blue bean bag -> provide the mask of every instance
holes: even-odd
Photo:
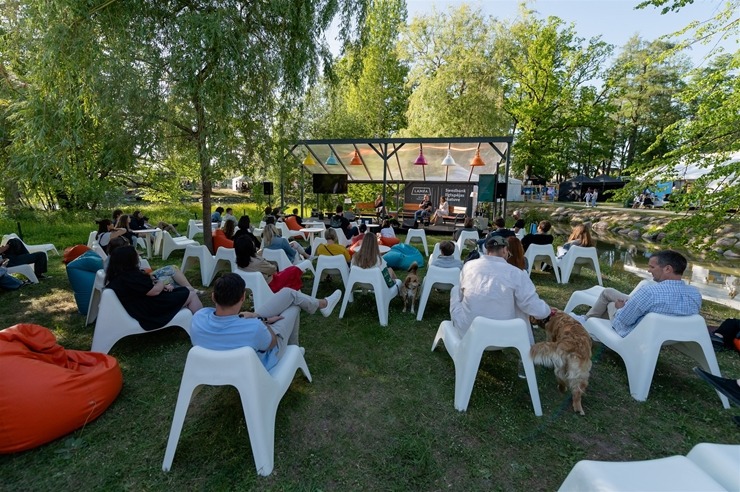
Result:
[[[103,268],[103,260],[95,251],[87,251],[72,261],[68,263],[66,267],[68,278],[74,292],[74,296],[80,313],[86,315],[88,310],[89,302],[97,271]]]
[[[407,270],[413,262],[417,263],[419,267],[424,267],[424,259],[420,251],[413,246],[402,243],[392,247],[390,251],[383,256],[388,266],[394,269],[400,269]]]

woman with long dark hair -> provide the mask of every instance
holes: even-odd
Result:
[[[196,293],[185,287],[176,287],[171,284],[166,285],[140,270],[139,257],[135,249],[131,246],[115,248],[110,257],[106,275],[106,286],[114,291],[127,313],[139,322],[144,330],[152,330],[161,327],[174,317],[177,312],[184,307],[194,313],[203,307]]]
[[[256,250],[259,250],[261,246],[260,240],[253,234],[253,230],[250,221],[250,216],[244,215],[238,220],[238,230],[234,234],[233,240],[235,241],[240,237],[245,236],[249,238],[254,244]]]

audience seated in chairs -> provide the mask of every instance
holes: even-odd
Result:
[[[385,261],[381,255],[375,235],[371,234],[366,234],[362,240],[360,250],[355,252],[350,263],[364,269],[369,269],[374,267],[378,267],[382,270],[387,269],[391,279],[395,280],[397,278],[395,273],[392,268],[388,267]]]
[[[325,255],[334,256],[343,256],[348,263],[351,259],[351,255],[345,246],[338,244],[338,239],[336,231],[333,229],[326,229],[325,235],[326,243],[318,246],[314,252],[315,256]],[[360,228],[365,227],[366,228],[365,224],[362,224]]]
[[[245,215],[239,219],[238,226],[238,230],[234,234],[233,239],[234,241],[240,237],[245,236],[249,238],[254,243],[256,251],[261,248],[261,243],[259,239],[254,235],[249,216]]]
[[[382,223],[380,231],[378,235],[381,244],[391,247],[401,242],[396,236],[393,228],[390,223],[390,221],[386,219]]]
[[[572,246],[588,247],[595,247],[595,242],[592,237],[587,226],[580,224],[573,228],[572,232],[567,241],[567,242],[557,248],[557,258],[560,259],[565,256],[565,255]]]
[[[296,266],[291,266],[279,272],[276,265],[257,255],[257,251],[252,241],[247,236],[242,236],[233,242],[236,256],[236,262],[239,269],[248,272],[258,272],[263,274],[265,280],[272,292],[276,293],[285,287],[295,290],[300,290],[302,286],[302,282],[301,277],[304,271]]]
[[[282,238],[277,228],[272,224],[267,224],[263,230],[262,239],[262,247],[277,250],[283,250],[291,263],[295,263],[296,254],[298,254],[305,259],[309,258],[309,255],[300,244],[295,241],[289,241],[285,238]]]
[[[137,320],[144,330],[152,330],[161,327],[171,319],[184,307],[194,313],[203,307],[196,292],[185,287],[176,287],[172,284],[166,284],[140,270],[139,256],[133,246],[125,246],[114,249],[110,255],[106,278],[106,286],[114,291],[120,302],[130,316]]]
[[[278,362],[287,345],[299,345],[299,314],[301,310],[312,314],[319,310],[324,317],[329,316],[341,297],[341,291],[337,290],[327,298],[319,300],[292,289],[284,289],[272,296],[268,301],[253,312],[240,310],[245,300],[245,282],[238,274],[229,273],[216,280],[212,297],[216,307],[203,309],[193,317],[190,335],[194,345],[213,350],[228,350],[248,346],[253,348],[267,370],[272,369]]]
[[[457,241],[460,236],[461,232],[466,231],[472,231],[480,234],[480,231],[474,226],[474,222],[472,217],[465,216],[463,223],[463,227],[454,231],[453,236],[453,241]]]
[[[511,236],[506,238],[508,245],[509,255],[506,261],[511,265],[523,270],[527,270],[527,260],[524,256],[524,250],[522,246],[521,242],[516,236]]]
[[[549,232],[552,226],[549,221],[544,220],[539,222],[536,234],[527,234],[521,240],[524,251],[526,251],[530,244],[541,245],[553,244],[554,237]]]
[[[434,266],[442,268],[463,268],[463,261],[456,258],[454,256],[456,244],[448,240],[439,243],[440,256],[437,257],[434,261]]]
[[[47,256],[45,252],[40,252],[30,253],[24,245],[22,241],[16,238],[11,238],[5,245],[0,247],[0,257],[4,257],[8,262],[0,261],[6,267],[10,267],[27,264],[33,264],[36,277],[40,279],[50,278],[46,275],[47,269]],[[10,285],[10,280],[7,284]]]
[[[136,210],[131,217],[130,225],[131,229],[136,230],[151,229],[155,228],[149,222],[149,218],[143,215],[142,211]],[[176,224],[170,224],[160,220],[155,227],[168,232],[174,237],[179,237],[181,236],[176,228]]]

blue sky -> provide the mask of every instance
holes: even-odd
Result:
[[[544,17],[554,15],[569,23],[574,23],[579,36],[587,39],[601,34],[603,40],[617,47],[617,52],[633,34],[638,34],[646,40],[653,40],[663,35],[670,34],[684,27],[694,20],[704,21],[712,17],[722,5],[723,1],[696,0],[693,5],[688,5],[679,11],[661,15],[659,9],[651,7],[635,11],[635,7],[640,0],[540,0],[528,2],[528,6]],[[485,15],[491,15],[500,19],[515,19],[518,9],[519,0],[479,0],[475,1],[451,0],[407,0],[407,6],[409,23],[414,16],[431,13],[435,7],[438,12],[446,11],[450,7],[466,3],[474,8],[479,8]],[[713,45],[696,45],[687,53],[695,66],[704,65],[704,59]],[[722,43],[725,48],[732,51],[739,49],[737,37]]]

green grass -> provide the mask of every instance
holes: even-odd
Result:
[[[558,392],[551,369],[536,368],[544,416],[534,417],[526,382],[517,377],[517,355],[510,351],[484,354],[467,413],[453,410],[454,364],[443,348],[429,352],[439,322],[448,318],[449,295],[433,292],[422,323],[393,300],[388,328],[379,327],[373,297],[358,295],[341,320],[337,309],[330,318],[302,315],[301,340],[313,378],[312,384],[298,374],[278,408],[275,441],[275,470],[269,478],[257,477],[238,395],[234,388],[205,388],[191,404],[170,474],[160,470],[189,341],[183,330],[175,329],[120,340],[111,351],[123,367],[124,387],[119,397],[99,419],[68,436],[31,451],[0,457],[1,490],[91,489],[116,490],[208,489],[333,490],[361,489],[382,490],[555,490],[578,460],[640,460],[687,453],[697,442],[740,443],[740,434],[729,419],[736,412],[723,410],[716,394],[690,371],[695,363],[676,351],[663,349],[646,403],[630,398],[624,366],[619,356],[595,343],[590,387],[584,399],[585,418],[572,413],[569,397]],[[93,330],[77,312],[62,263],[53,255],[50,259],[51,280],[0,295],[0,318],[5,326],[29,321],[51,328],[67,349],[89,349]],[[60,222],[55,216],[22,225],[29,243],[51,241],[61,248],[86,241],[90,226],[83,216],[78,223]],[[591,287],[596,281],[590,270],[563,286],[556,284],[552,275],[532,273],[539,293],[551,305],[562,308],[573,290]],[[637,282],[631,275],[603,266],[604,283],[627,292]],[[738,312],[706,301],[702,313],[712,326]],[[188,217],[172,208],[146,208],[152,218],[178,221],[183,232]],[[740,375],[740,358],[733,352],[718,352],[719,367],[729,375]],[[321,284],[319,296],[329,295],[339,284]],[[187,272],[194,285],[201,285],[198,271]],[[179,265],[183,254],[177,251],[167,263]],[[306,275],[304,291],[310,291],[313,279]],[[535,329],[535,337],[541,341],[543,333]],[[155,268],[166,263],[154,259]]]

